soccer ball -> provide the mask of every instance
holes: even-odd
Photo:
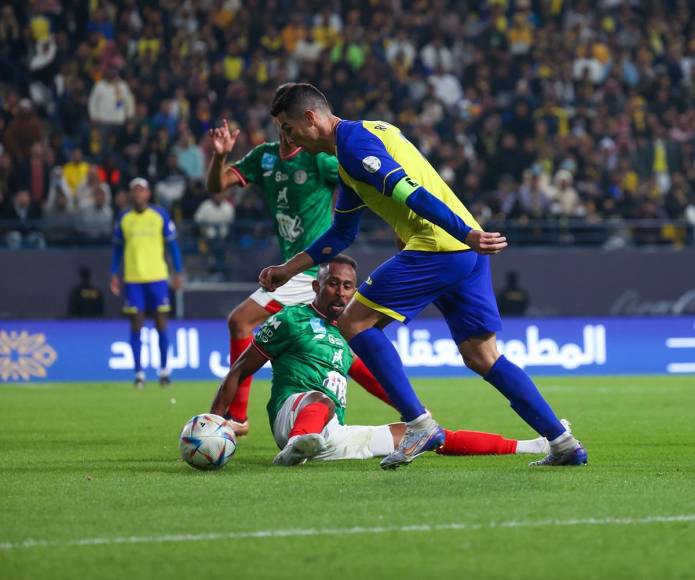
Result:
[[[230,459],[236,451],[236,438],[232,429],[226,425],[224,418],[213,414],[194,415],[185,425],[180,435],[179,446],[182,459],[194,468],[202,470],[216,470],[222,468]]]

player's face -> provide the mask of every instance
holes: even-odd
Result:
[[[317,293],[315,304],[318,310],[323,313],[331,320],[336,320],[341,314],[356,291],[356,274],[354,269],[346,264],[330,263],[328,272],[319,280],[314,283],[314,288]]]
[[[149,201],[150,193],[148,189],[141,186],[135,186],[130,190],[130,194],[131,198],[133,204],[136,208],[141,209],[145,207]]]
[[[303,148],[311,153],[317,153],[320,151],[319,146],[319,129],[317,123],[317,116],[311,111],[307,111],[304,115],[296,117],[290,117],[284,112],[280,113],[277,118],[280,125],[281,131],[290,142],[294,145]]]

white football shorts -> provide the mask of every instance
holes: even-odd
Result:
[[[313,459],[320,460],[363,459],[386,456],[394,450],[393,438],[388,425],[374,426],[367,426],[341,425],[334,415],[321,433],[327,444],[325,449]],[[309,392],[292,394],[285,402],[276,416],[272,431],[277,445],[281,450],[286,444],[295,420],[303,406],[303,401]]]
[[[315,278],[304,273],[300,273],[293,277],[285,284],[277,289],[273,292],[269,292],[262,288],[258,289],[250,295],[250,299],[272,314],[276,313],[286,306],[311,303],[315,299],[315,294],[312,288],[312,283]]]

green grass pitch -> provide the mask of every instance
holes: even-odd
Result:
[[[143,393],[125,384],[53,384],[7,385],[0,387],[0,573],[2,580],[37,578],[208,578],[434,578],[611,578],[695,578],[695,378],[691,377],[542,378],[538,384],[561,416],[569,418],[589,452],[589,467],[532,470],[526,466],[532,456],[445,458],[430,454],[395,472],[382,472],[377,460],[309,464],[295,469],[274,468],[270,464],[276,451],[265,416],[268,382],[256,381],[252,392],[251,435],[241,440],[235,458],[220,472],[197,472],[178,460],[177,437],[183,423],[195,413],[207,411],[216,383],[179,382],[166,391],[151,383]],[[481,380],[441,380],[416,380],[420,396],[444,426],[486,430],[525,438],[533,435],[495,391]],[[375,424],[398,420],[394,412],[353,385],[349,394],[349,422]]]

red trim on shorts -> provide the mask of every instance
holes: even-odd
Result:
[[[229,166],[229,169],[240,179],[242,187],[244,187],[248,185],[248,181],[241,171],[237,169],[237,168],[233,166]]]
[[[275,300],[270,300],[263,308],[272,315],[284,309],[284,305]]]
[[[251,345],[255,347],[257,351],[261,354],[266,358],[272,361],[272,357],[266,352],[264,350],[256,341],[255,338],[251,343]]]
[[[305,396],[306,396],[310,393],[303,393],[298,397],[297,397],[293,403],[291,410],[291,412],[294,412],[298,406]]]
[[[280,155],[281,160],[288,160],[292,158],[297,155],[301,151],[301,147],[298,147],[286,156],[283,156],[281,152]]]

